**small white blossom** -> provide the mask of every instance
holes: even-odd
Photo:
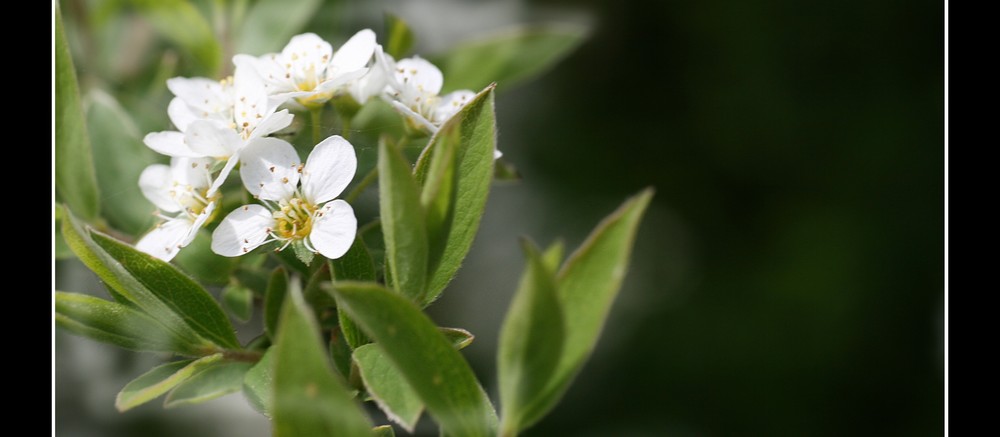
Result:
[[[362,76],[368,71],[367,65],[372,57],[376,44],[374,32],[369,29],[365,29],[358,32],[334,53],[330,44],[315,34],[309,33],[294,36],[281,52],[268,54],[256,58],[248,55],[237,55],[233,61],[239,65],[246,65],[254,68],[261,78],[272,100],[278,103],[293,101],[308,108],[315,108],[323,105],[338,91],[346,88],[349,82]]]
[[[280,139],[266,138],[250,143],[241,154],[241,178],[248,191],[262,201],[263,205],[254,204],[241,206],[226,216],[213,233],[211,249],[217,254],[230,257],[242,255],[268,242],[279,241],[283,243],[280,250],[297,241],[301,241],[307,249],[331,259],[342,257],[353,243],[357,229],[357,221],[351,206],[343,200],[334,200],[346,187],[355,176],[357,161],[353,146],[341,136],[331,136],[316,146],[303,165],[292,145]]]
[[[218,195],[213,196],[206,194],[212,182],[209,170],[214,161],[204,158],[181,158],[171,158],[170,166],[159,164],[150,165],[140,174],[139,185],[142,192],[161,212],[160,217],[165,219],[136,243],[136,248],[155,257],[168,261],[193,240],[201,227],[213,217],[217,205]],[[177,214],[172,217],[162,215],[162,213]]]
[[[377,61],[388,73],[388,98],[390,103],[410,120],[430,133],[436,133],[439,128],[476,96],[472,90],[458,90],[442,96],[438,95],[443,85],[443,75],[437,67],[418,56],[394,62],[392,58],[379,50],[375,53],[378,57]],[[498,150],[494,150],[494,160],[503,154]]]
[[[177,96],[168,108],[168,114],[179,131],[153,132],[144,137],[145,144],[155,151],[173,157],[206,158],[227,163],[209,188],[208,194],[212,195],[225,180],[238,160],[239,151],[249,143],[286,127],[291,123],[293,116],[286,110],[276,111],[276,105],[271,104],[260,78],[251,70],[237,67],[234,78],[216,82],[201,78],[190,79],[175,78],[168,81],[168,86]]]

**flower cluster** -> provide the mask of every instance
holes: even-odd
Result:
[[[294,147],[285,140],[270,136],[292,124],[294,116],[290,111],[317,110],[335,98],[349,98],[361,105],[374,98],[386,99],[405,118],[411,128],[433,134],[475,95],[467,89],[440,96],[443,80],[441,70],[418,56],[397,61],[383,51],[372,30],[360,30],[337,50],[312,32],[293,37],[281,52],[255,56],[240,54],[233,57],[234,75],[221,80],[177,77],[166,82],[174,97],[166,110],[175,130],[149,133],[143,142],[154,151],[170,157],[170,165],[152,164],[142,172],[139,183],[142,192],[155,206],[162,221],[135,244],[138,249],[168,261],[193,240],[201,228],[216,219],[222,209],[220,188],[237,166],[244,187],[259,203],[240,206],[230,211],[212,233],[212,251],[223,256],[239,256],[269,242],[278,242],[277,251],[295,244],[334,260],[347,252],[355,238],[357,223],[352,207],[344,200],[335,200],[354,178],[358,164],[354,148],[346,139],[335,135],[319,142],[303,163]]]

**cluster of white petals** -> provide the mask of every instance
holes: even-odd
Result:
[[[415,127],[433,134],[476,95],[467,89],[440,96],[444,78],[437,67],[417,56],[396,61],[382,50],[371,30],[364,28],[337,49],[312,32],[294,36],[281,52],[255,56],[240,54],[233,57],[234,75],[222,80],[176,77],[166,82],[174,97],[166,108],[175,130],[149,133],[143,142],[156,152],[170,157],[170,165],[157,164],[147,167],[138,181],[144,195],[156,206],[163,221],[138,241],[136,248],[168,261],[195,238],[199,229],[214,219],[220,206],[220,188],[237,164],[245,188],[261,203],[241,206],[228,214],[212,233],[212,251],[225,256],[241,256],[268,242],[278,241],[278,251],[299,242],[307,249],[332,259],[342,256],[354,242],[357,224],[352,207],[343,200],[335,200],[355,176],[357,161],[353,146],[341,136],[332,136],[316,145],[303,164],[291,143],[269,136],[289,126],[294,118],[289,110],[318,109],[337,96],[348,96],[361,105],[373,98],[385,99]]]

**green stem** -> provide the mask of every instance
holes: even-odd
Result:
[[[262,358],[263,354],[259,351],[241,350],[223,350],[222,352],[224,360],[232,361],[236,361],[256,363]]]
[[[321,128],[322,111],[323,107],[319,106],[310,110],[311,117],[312,131],[312,139],[314,146],[320,142]]]
[[[372,168],[364,177],[350,192],[344,199],[349,203],[353,203],[368,186],[378,178],[378,166]]]

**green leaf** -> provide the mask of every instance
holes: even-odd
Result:
[[[387,34],[386,53],[397,59],[405,57],[414,44],[414,36],[412,31],[405,21],[393,14],[386,12],[384,18],[385,29]]]
[[[331,358],[333,362],[335,370],[344,378],[348,381],[349,385],[354,386],[360,385],[360,383],[356,384],[354,379],[351,374],[353,365],[352,358],[352,348],[347,342],[343,333],[339,326],[331,327],[329,347]]]
[[[222,55],[221,48],[213,33],[211,26],[194,5],[184,0],[130,0],[137,10],[152,26],[155,30],[194,58],[204,74],[214,76],[219,69]]]
[[[565,251],[565,246],[563,240],[557,240],[548,247],[542,254],[542,259],[548,269],[552,272],[556,272],[558,271],[563,259]]]
[[[337,282],[333,289],[339,305],[379,344],[386,355],[420,397],[429,412],[440,425],[444,435],[471,437],[495,435],[497,418],[490,402],[464,358],[426,315],[413,302],[377,284],[352,282]]]
[[[60,9],[57,3],[55,21],[55,155],[55,181],[58,198],[65,202],[75,211],[89,221],[96,219],[100,210],[98,189],[93,162],[91,148],[81,105],[76,74],[63,26]]]
[[[167,395],[164,405],[167,409],[183,405],[199,404],[240,390],[245,376],[254,363],[242,362],[232,362],[228,363],[222,363],[203,370],[180,384]]]
[[[372,432],[375,437],[395,437],[394,431],[391,425],[384,425],[373,428]]]
[[[98,187],[104,195],[101,204],[101,213],[112,227],[133,236],[137,235],[151,228],[154,222],[154,206],[142,195],[137,182],[141,173],[145,166],[156,161],[153,152],[142,143],[139,131],[131,117],[111,95],[98,89],[91,89],[87,95],[85,101],[88,130],[93,151]]]
[[[581,246],[571,255],[557,275],[558,295],[565,322],[565,337],[559,363],[545,390],[532,405],[527,407],[521,423],[522,428],[532,425],[542,418],[559,400],[592,352],[628,267],[629,258],[639,223],[653,195],[653,190],[648,188],[627,201],[600,223]]]
[[[368,344],[355,349],[353,359],[357,366],[368,392],[382,411],[386,414],[390,420],[400,425],[412,434],[424,406],[419,397],[403,376],[393,365],[376,344]]]
[[[429,266],[430,276],[426,298],[422,301],[425,305],[437,298],[454,276],[471,247],[485,208],[493,173],[493,154],[496,142],[493,86],[489,86],[472,99],[462,110],[443,125],[424,150],[417,162],[415,172],[417,179],[423,186],[424,205],[428,205],[428,216],[433,218],[432,224],[439,227],[431,229],[434,238],[430,243],[431,249]]]
[[[84,229],[69,210],[59,206],[56,211],[61,211],[62,233],[66,242],[77,257],[104,282],[113,298],[119,303],[140,310],[155,319],[184,344],[195,350],[210,350],[220,346],[203,337],[180,315],[128,271],[123,265],[92,240],[91,233]]]
[[[388,268],[394,281],[395,289],[412,300],[419,301],[423,298],[427,280],[427,235],[418,187],[411,173],[411,168],[399,150],[383,141],[379,145],[378,167],[379,171],[379,193],[381,216]]]
[[[249,289],[237,283],[234,283],[227,286],[223,291],[221,296],[223,305],[230,314],[240,321],[245,322],[249,320],[253,312],[253,292]]]
[[[439,329],[454,347],[459,350],[463,349],[469,345],[474,341],[475,337],[472,333],[464,329],[458,328],[454,328],[440,327]]]
[[[289,41],[292,36],[298,34],[314,16],[320,5],[320,0],[261,0],[256,2],[248,12],[236,39],[236,53],[244,53],[255,55],[280,51]]]
[[[281,267],[277,267],[271,275],[267,287],[267,292],[264,301],[264,322],[266,332],[270,338],[274,339],[277,333],[278,321],[287,291],[289,278],[286,270]]]
[[[362,238],[358,235],[354,243],[345,255],[340,258],[330,261],[331,271],[335,280],[375,281],[377,277],[374,262],[367,249]],[[352,349],[371,342],[349,317],[338,308],[339,323],[345,340]]]
[[[215,354],[192,361],[188,360],[173,362],[156,367],[127,384],[117,395],[115,405],[119,412],[123,412],[157,398],[200,371],[219,362],[222,358],[222,354]]]
[[[91,296],[75,293],[55,292],[55,322],[59,326],[97,341],[113,344],[130,350],[147,351],[174,352],[185,355],[193,355],[198,353],[197,344],[187,344],[184,339],[176,336],[155,320],[143,313],[131,307]]]
[[[446,80],[443,92],[461,89],[479,89],[493,82],[499,83],[503,89],[512,89],[518,84],[545,72],[575,49],[587,36],[587,29],[581,26],[558,24],[542,24],[523,26],[462,43],[440,56],[431,58],[432,62],[439,66]]]
[[[304,244],[303,240],[297,240],[292,243],[291,246],[295,255],[304,265],[308,267],[311,263],[315,256],[315,253],[308,249]]]
[[[274,349],[270,348],[264,354],[260,360],[247,371],[243,379],[243,393],[249,404],[257,411],[269,417],[273,401],[272,392],[272,367],[271,363]]]
[[[93,240],[150,291],[201,336],[212,341],[216,344],[228,348],[241,348],[236,336],[234,328],[219,305],[211,295],[196,282],[169,264],[161,260],[98,232],[92,231],[91,236]]]
[[[201,282],[208,284],[220,285],[228,283],[231,275],[238,265],[240,259],[220,256],[211,251],[211,234],[204,230],[197,233],[193,241],[176,255],[174,262],[184,271],[188,273]]]
[[[344,384],[332,370],[329,358],[321,341],[319,328],[303,298],[297,285],[294,281],[289,289],[287,301],[283,307],[280,325],[275,343],[273,386],[274,390],[273,427],[275,437],[321,436],[371,436],[371,424],[358,404],[354,401]]]
[[[508,310],[501,330],[498,357],[498,372],[502,410],[501,435],[514,435],[522,429],[520,425],[526,408],[541,396],[560,359],[564,334],[564,319],[557,294],[554,271],[531,242],[523,241],[522,245],[527,262],[519,287]]]

